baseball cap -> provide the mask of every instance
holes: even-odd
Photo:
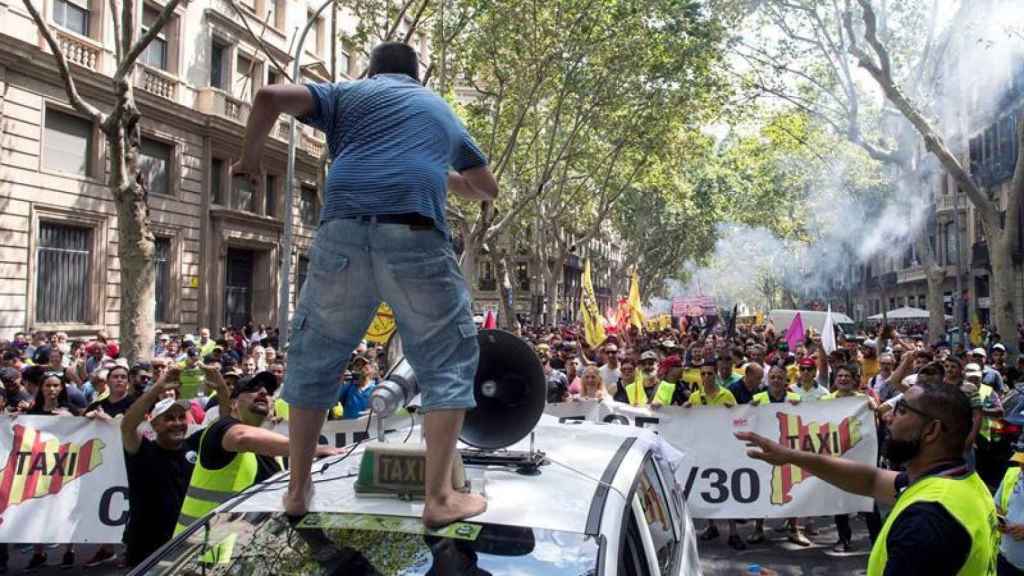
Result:
[[[350,362],[350,365],[354,365],[358,363],[367,364],[369,363],[369,359],[365,356],[361,355],[355,355]]]
[[[172,398],[164,398],[155,404],[151,410],[151,417],[155,419],[168,411],[175,406],[182,408],[182,410],[187,412],[190,407],[190,402],[187,400],[176,400]]]
[[[816,362],[813,358],[809,357],[803,357],[798,363],[798,367],[816,367]]]
[[[987,356],[985,349],[981,347],[977,347],[971,351],[971,355],[980,355],[984,357]]]
[[[649,350],[642,353],[640,358],[641,362],[650,361],[657,361],[658,359],[657,354],[654,352]]]
[[[17,380],[20,376],[20,372],[16,369],[12,367],[5,367],[2,369],[0,369],[0,380],[4,383],[11,383]]]
[[[226,377],[228,376],[241,377],[243,373],[240,368],[235,365],[225,366],[222,370],[222,375]]]
[[[159,339],[161,341],[168,341],[170,338],[168,334],[160,334]]]
[[[234,385],[232,393],[232,398],[236,398],[243,393],[255,392],[261,388],[265,388],[268,394],[273,394],[278,388],[277,378],[270,371],[262,371],[250,377],[243,377]]]
[[[670,369],[680,367],[682,366],[682,362],[680,358],[676,355],[672,355],[665,358],[660,362],[659,367],[659,372],[664,372]]]
[[[1004,352],[1006,351],[1005,346],[1000,343],[997,343],[992,346],[993,351],[994,350],[999,350]]]
[[[964,377],[967,378],[972,377],[976,377],[980,378],[984,375],[981,368],[977,363],[969,363],[965,366],[964,373]]]
[[[671,339],[666,339],[662,341],[660,345],[665,348],[676,348],[676,343]]]

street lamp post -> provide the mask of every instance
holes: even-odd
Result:
[[[297,126],[296,118],[292,116],[289,120],[289,129],[284,210],[285,216],[282,243],[282,252],[279,282],[279,308],[278,313],[279,345],[283,346],[287,343],[289,335],[290,295],[290,274],[292,262],[293,231],[294,225],[294,203]],[[305,40],[310,30],[320,16],[336,0],[325,0],[313,15],[309,18],[298,39],[295,49],[292,78],[297,83],[301,78],[301,58]]]

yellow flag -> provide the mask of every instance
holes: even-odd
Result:
[[[644,329],[644,318],[641,310],[642,306],[639,289],[638,274],[634,269],[631,277],[628,302],[630,307],[630,323],[639,329]]]
[[[591,347],[596,347],[602,344],[606,337],[602,317],[597,304],[596,297],[592,284],[590,263],[587,259],[585,263],[582,281],[581,316],[585,331],[586,340]]]
[[[982,342],[982,328],[976,312],[972,317],[971,330],[969,334],[969,339],[972,346],[980,346]]]
[[[373,320],[364,338],[366,341],[379,344],[386,344],[396,329],[396,325],[393,311],[387,303],[381,303]]]

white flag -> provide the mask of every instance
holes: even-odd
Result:
[[[835,334],[830,304],[829,303],[822,331],[821,340],[822,347],[827,354],[837,349]]]

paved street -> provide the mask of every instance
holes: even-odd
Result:
[[[81,564],[90,559],[96,550],[96,545],[82,545],[75,548],[79,565],[72,570],[62,570],[58,566],[63,554],[63,547],[46,549],[49,567],[30,573],[41,576],[66,576],[70,574],[89,576],[121,576],[128,570],[116,568],[116,562],[105,566],[88,569],[81,567]],[[10,544],[10,562],[8,566],[8,574],[16,575],[25,573],[24,568],[30,560],[32,555],[31,550],[22,550]]]
[[[832,518],[817,518],[814,523],[819,529],[817,536],[808,536],[815,546],[803,548],[788,542],[784,533],[768,529],[769,543],[749,546],[747,550],[740,552],[735,551],[726,544],[726,531],[722,529],[722,535],[716,542],[700,543],[700,553],[705,576],[738,576],[746,574],[748,564],[755,563],[777,571],[784,576],[817,576],[831,574],[841,574],[845,576],[860,576],[866,573],[867,558],[870,551],[866,526],[861,518],[854,517],[851,522],[853,528],[855,548],[853,552],[841,554],[832,552],[831,547],[838,540]],[[753,521],[739,527],[740,532],[745,538],[753,532]],[[780,520],[768,524],[773,527],[783,525]],[[698,530],[703,528],[703,522],[697,521]]]

